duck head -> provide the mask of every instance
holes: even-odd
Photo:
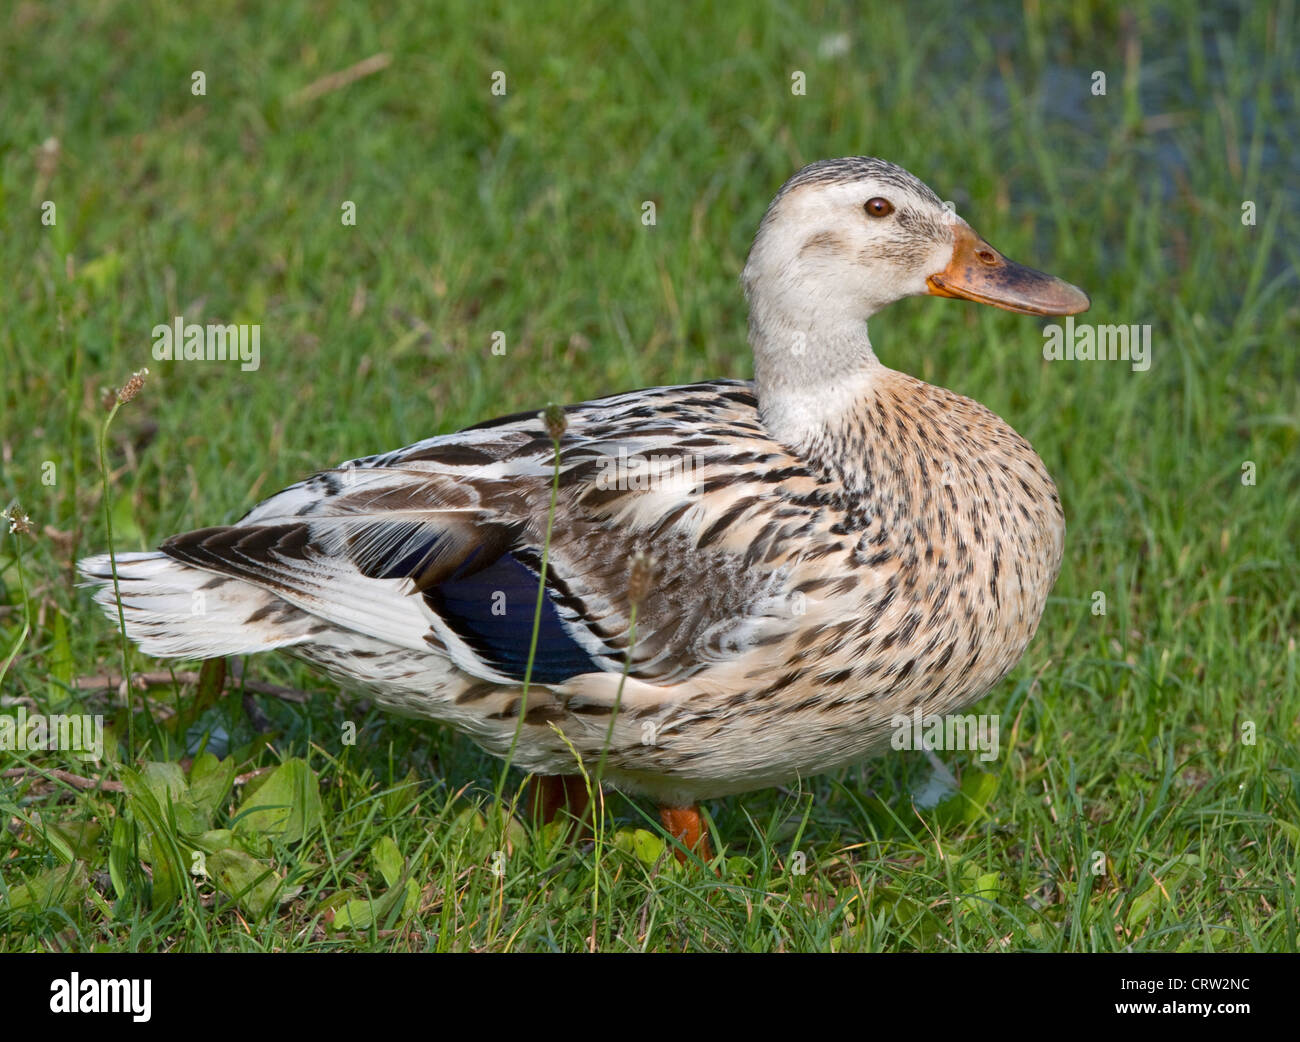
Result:
[[[1088,295],[1063,280],[1011,261],[992,247],[920,180],[898,166],[874,158],[855,157],[817,162],[800,170],[781,189],[763,217],[742,276],[750,308],[750,327],[761,403],[766,396],[765,412],[826,410],[877,363],[866,334],[866,320],[890,303],[908,296],[930,295],[965,299],[1029,315],[1068,315],[1088,309]],[[795,416],[793,426],[807,425],[808,417]]]

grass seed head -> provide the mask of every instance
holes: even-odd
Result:
[[[648,595],[655,580],[657,567],[657,563],[654,557],[642,551],[637,551],[630,559],[627,588],[629,602],[634,607],[638,607]]]
[[[0,514],[0,518],[8,522],[8,529],[10,533],[25,534],[31,531],[30,518],[18,503],[14,503],[7,509]]]
[[[145,379],[149,372],[148,368],[143,368],[134,373],[124,386],[117,392],[116,401],[121,404],[129,402],[137,396],[144,385]]]
[[[540,415],[548,433],[553,441],[559,441],[567,429],[567,416],[563,407],[555,403],[550,403]]]

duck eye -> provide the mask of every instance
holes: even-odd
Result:
[[[867,214],[872,217],[879,218],[886,217],[894,211],[893,205],[886,199],[882,197],[873,197],[864,204],[864,209]]]

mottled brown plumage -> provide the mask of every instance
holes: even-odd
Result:
[[[1079,290],[1003,259],[910,174],[877,160],[855,158],[812,165],[785,185],[764,217],[745,271],[757,379],[656,388],[570,406],[562,417],[514,416],[323,472],[265,501],[236,525],[176,535],[157,552],[118,558],[129,635],[155,655],[210,656],[282,647],[369,689],[390,709],[447,722],[503,756],[519,731],[514,763],[545,775],[574,771],[573,747],[590,768],[603,760],[606,780],[657,799],[677,827],[696,800],[787,782],[854,762],[885,747],[894,714],[954,712],[979,698],[1015,665],[1034,632],[1061,562],[1065,519],[1052,480],[1030,445],[984,406],[881,365],[866,335],[866,318],[894,299],[920,293],[964,297],[1030,313],[1069,313],[1088,305]],[[538,649],[529,673],[528,652],[555,465],[560,472]],[[102,604],[113,605],[105,557],[82,562]],[[202,621],[189,612],[195,590],[209,599]],[[888,200],[886,217],[863,208],[873,197]],[[629,597],[629,561],[641,568]]]

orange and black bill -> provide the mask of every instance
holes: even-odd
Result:
[[[1089,297],[1080,289],[1058,278],[1008,260],[986,242],[965,222],[958,220],[954,227],[954,250],[952,260],[944,270],[927,278],[928,292],[932,295],[970,300],[1024,314],[1039,315],[1068,315],[1086,311],[1090,305]]]

